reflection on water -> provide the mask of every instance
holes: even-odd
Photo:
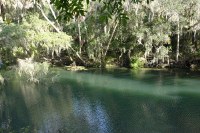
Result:
[[[96,70],[88,72],[70,72],[62,70],[56,70],[56,75],[54,78],[54,82],[49,82],[38,84],[27,83],[15,78],[7,82],[5,86],[0,88],[0,132],[9,132],[7,131],[24,132],[53,133],[69,133],[73,132],[78,133],[148,133],[197,133],[200,129],[200,91],[199,84],[200,77],[199,73],[193,73],[166,71],[132,71],[111,69],[113,70],[106,71]]]
[[[74,110],[73,114],[77,120],[78,119],[84,121],[90,128],[91,129],[87,132],[92,132],[107,133],[111,132],[110,126],[109,119],[107,115],[106,111],[103,106],[98,102],[93,105],[93,106],[86,100],[79,101],[80,100],[76,100],[78,99],[74,100],[74,106],[73,110]]]

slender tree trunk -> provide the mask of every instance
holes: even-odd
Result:
[[[128,52],[128,67],[131,67],[131,49],[129,49]]]
[[[45,14],[40,4],[37,4],[38,9],[40,10],[43,16],[50,24],[59,34],[60,30],[54,25],[54,23],[50,20],[49,19]]]
[[[21,23],[20,22],[20,14],[19,1],[17,1],[16,14],[17,12],[17,24]]]
[[[55,20],[56,20],[56,15],[50,3],[50,0],[47,0],[48,5]]]
[[[58,21],[57,22],[57,18],[56,14],[51,5],[50,0],[47,0],[47,3],[50,9],[55,21],[56,22],[58,27],[60,27],[60,25]]]
[[[114,36],[114,34],[118,25],[118,21],[115,25],[110,38],[107,45],[104,55],[105,56],[106,56],[109,48],[112,40]]]
[[[194,45],[195,49],[195,51],[198,50],[198,47],[196,39],[196,31],[194,31],[192,37],[192,45]]]
[[[88,44],[88,30],[85,22],[84,21],[84,26],[86,37],[86,41]]]
[[[102,47],[101,58],[101,68],[104,68],[106,64],[105,59],[110,46],[112,40],[114,36],[114,34],[118,25],[118,22],[117,22],[114,27],[110,37],[107,44],[105,51],[104,50],[102,45],[101,49]],[[104,31],[105,33],[108,32],[106,33],[110,32],[110,28],[108,31],[107,27],[104,27]]]
[[[80,23],[78,19],[77,21],[78,31],[79,45],[79,53],[80,53],[83,51],[81,50],[82,44],[81,31]]]
[[[3,3],[0,3],[0,13],[2,17],[3,21],[5,21],[5,8]]]
[[[176,54],[176,62],[180,61],[179,60],[179,52],[180,38],[180,25],[178,21],[178,26],[177,37],[177,41]]]
[[[100,46],[101,48],[101,53],[100,51],[101,56],[100,65],[101,68],[105,68],[106,64],[105,62],[105,58],[103,48],[102,42]]]

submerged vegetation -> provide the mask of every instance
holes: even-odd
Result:
[[[64,5],[61,0],[43,0],[39,1],[29,0],[21,0],[17,1],[11,0],[0,0],[1,7],[0,26],[0,57],[4,66],[14,65],[17,64],[17,60],[22,60],[29,58],[36,62],[47,62],[53,65],[60,66],[66,66],[75,65],[89,67],[103,67],[110,66],[131,67],[136,69],[142,67],[173,67],[198,69],[200,65],[200,31],[200,0],[187,1],[181,0],[174,1],[170,0],[148,0],[138,1],[124,0],[114,1],[108,0],[92,1],[88,0],[72,1],[65,1]],[[35,80],[33,74],[31,74],[31,80]],[[32,70],[27,68],[27,73]]]

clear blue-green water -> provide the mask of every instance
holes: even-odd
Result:
[[[200,72],[180,71],[143,70],[135,71],[121,69],[99,70],[93,70],[81,72],[71,72],[60,69],[56,69],[52,71],[51,76],[38,84],[27,82],[22,80],[11,73],[5,76],[6,82],[0,89],[0,132],[6,132],[49,133],[200,133]]]

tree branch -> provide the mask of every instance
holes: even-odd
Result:
[[[41,9],[41,5],[37,3],[37,6],[38,8],[41,12],[43,16],[50,24],[59,34],[60,32],[60,30],[55,26],[53,22],[49,20],[47,16],[45,14],[42,8]]]
[[[104,54],[105,57],[107,54],[107,52],[110,46],[112,40],[117,27],[119,22],[118,21],[115,25],[110,38],[108,42],[108,44],[106,48],[106,50]]]
[[[50,9],[53,16],[56,21],[56,17],[57,18],[53,9],[51,5],[49,0],[46,0]]]

